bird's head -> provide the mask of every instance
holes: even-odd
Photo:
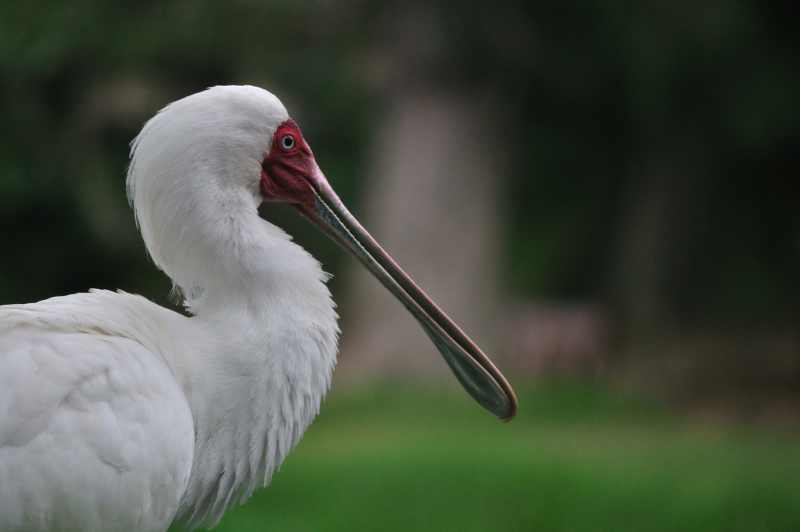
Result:
[[[218,243],[226,240],[222,232],[241,231],[239,219],[230,212],[255,212],[262,201],[288,203],[346,250],[353,254],[407,309],[417,320],[436,346],[462,385],[479,403],[502,419],[510,419],[516,413],[516,399],[512,388],[486,355],[415,283],[346,208],[319,167],[309,144],[278,98],[263,89],[246,86],[212,87],[170,104],[147,123],[133,144],[128,179],[129,193],[144,240],[154,261],[183,288],[191,290],[192,278],[201,277],[209,255],[241,253],[243,238],[235,239],[236,250],[220,250]],[[182,230],[187,224],[204,227],[202,231],[187,232]]]

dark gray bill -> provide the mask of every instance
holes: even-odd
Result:
[[[312,188],[315,194],[315,205],[312,212],[300,210],[325,233],[350,252],[401,302],[416,319],[433,342],[459,381],[470,395],[482,406],[503,420],[511,420],[517,411],[517,400],[514,391],[503,375],[480,349],[427,295],[375,240],[346,208],[324,180],[322,186]]]

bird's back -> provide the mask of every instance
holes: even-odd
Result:
[[[163,531],[170,525],[188,481],[193,457],[194,428],[187,400],[159,351],[158,319],[154,314],[170,312],[135,296],[104,291],[52,299],[35,304],[0,307],[0,531]]]

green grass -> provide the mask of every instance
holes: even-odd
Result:
[[[393,385],[356,392],[333,393],[320,416],[269,486],[243,506],[228,513],[219,531],[325,531],[329,530],[532,531],[759,531],[800,530],[800,437],[791,434],[742,428],[700,426],[675,419],[656,405],[589,387],[563,384],[532,385],[523,390],[519,418],[505,425],[478,409],[464,394],[453,390],[442,393]]]

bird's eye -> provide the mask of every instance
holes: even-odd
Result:
[[[293,149],[295,145],[295,138],[291,135],[288,134],[283,136],[280,140],[280,144],[282,149],[286,151]]]

